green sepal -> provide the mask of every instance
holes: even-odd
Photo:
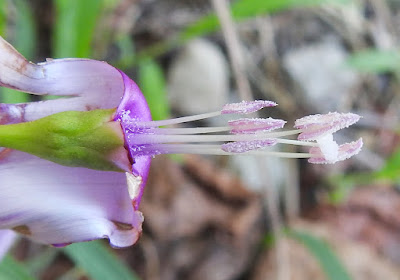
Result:
[[[67,111],[48,116],[34,121],[16,124],[0,125],[0,147],[5,147],[25,152],[62,165],[76,167],[84,167],[92,169],[110,171],[123,171],[119,167],[110,160],[112,154],[124,147],[124,142],[122,132],[118,123],[111,121],[116,109],[108,109],[106,110],[96,110],[84,112],[76,111]]]

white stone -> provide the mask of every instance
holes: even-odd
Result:
[[[228,64],[222,52],[217,45],[209,41],[202,39],[197,39],[187,44],[172,64],[168,76],[168,89],[169,101],[173,108],[177,109],[183,113],[190,114],[202,113],[214,110],[219,110],[228,102],[229,86],[229,75]]]

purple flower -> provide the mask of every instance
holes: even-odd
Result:
[[[340,146],[333,141],[332,133],[357,121],[359,116],[339,113],[306,117],[297,121],[295,130],[281,130],[287,121],[270,118],[236,118],[219,127],[174,127],[182,124],[225,115],[240,115],[252,113],[266,107],[277,106],[275,102],[261,100],[228,104],[219,111],[161,121],[153,121],[146,101],[137,85],[122,72],[104,62],[81,59],[57,59],[38,64],[28,63],[11,45],[0,39],[0,85],[40,95],[48,94],[62,96],[66,98],[21,104],[0,104],[0,145],[7,148],[0,148],[0,229],[11,229],[41,243],[63,246],[75,242],[104,238],[108,238],[113,247],[124,247],[134,244],[140,235],[143,216],[138,209],[148,175],[151,158],[160,154],[184,153],[225,155],[242,154],[265,155],[292,158],[308,158],[311,163],[331,163],[348,158],[361,150],[362,140]],[[270,146],[283,144],[310,147],[310,153],[289,153],[267,150]],[[111,137],[96,137],[96,135],[108,135]],[[299,139],[290,139],[297,135]],[[70,112],[79,111],[88,113]]]
[[[127,177],[130,173],[94,170],[82,167],[67,167],[37,157],[33,155],[15,150],[0,148],[0,229],[12,229],[38,242],[60,246],[75,242],[104,238],[109,238],[111,245],[117,247],[125,247],[134,244],[140,235],[143,216],[132,203],[127,186]],[[119,71],[106,63],[98,61],[81,59],[66,59],[52,60],[38,64],[28,63],[11,45],[0,39],[0,85],[40,95],[47,94],[65,96],[66,98],[21,104],[0,104],[0,124],[13,124],[34,121],[53,114],[65,111],[83,111],[114,108],[124,103],[139,113],[133,116],[140,120],[147,121],[151,118],[146,103],[137,89],[133,100],[121,100],[126,90],[136,90],[137,86]],[[144,160],[134,164],[134,173],[146,179],[150,161]],[[126,154],[114,159],[116,165],[121,165],[130,159]],[[137,179],[136,186],[130,183],[131,189],[138,188],[142,183]]]

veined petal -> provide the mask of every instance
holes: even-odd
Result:
[[[362,138],[361,138],[356,141],[350,143],[346,143],[339,146],[337,160],[333,161],[326,159],[321,150],[319,147],[312,147],[309,152],[312,156],[310,157],[308,161],[309,163],[318,164],[330,164],[345,160],[357,154],[361,151],[363,144]]]
[[[40,95],[48,95],[68,96],[72,98],[67,98],[22,104],[7,105],[7,109],[15,119],[16,114],[19,110],[20,117],[19,122],[24,121],[29,121],[44,117],[58,112],[75,110],[80,111],[84,111],[96,109],[107,109],[117,107],[124,93],[124,86],[121,74],[116,68],[104,62],[86,59],[60,59],[48,60],[47,62],[36,64],[29,62],[8,43],[0,36],[0,85],[11,88]],[[8,112],[4,108],[0,108],[3,115]],[[0,115],[0,120],[5,117]]]
[[[0,229],[12,229],[38,242],[60,246],[74,242],[85,241],[102,238],[109,238],[111,245],[117,247],[125,247],[134,244],[140,235],[143,218],[142,214],[134,209],[129,194],[125,174],[116,172],[104,172],[82,168],[74,168],[58,165],[18,151],[10,151],[8,155],[0,159]]]
[[[16,239],[16,233],[10,230],[0,230],[0,261],[8,251],[10,248],[14,243]]]

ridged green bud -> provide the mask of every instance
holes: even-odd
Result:
[[[62,165],[74,167],[84,167],[92,169],[107,171],[127,171],[129,168],[129,163],[127,152],[124,148],[124,137],[119,122],[113,122],[113,116],[116,109],[108,109],[106,110],[96,110],[84,112],[76,111],[68,111],[59,113],[33,121],[15,124],[0,125],[0,147],[5,147],[25,152]]]

